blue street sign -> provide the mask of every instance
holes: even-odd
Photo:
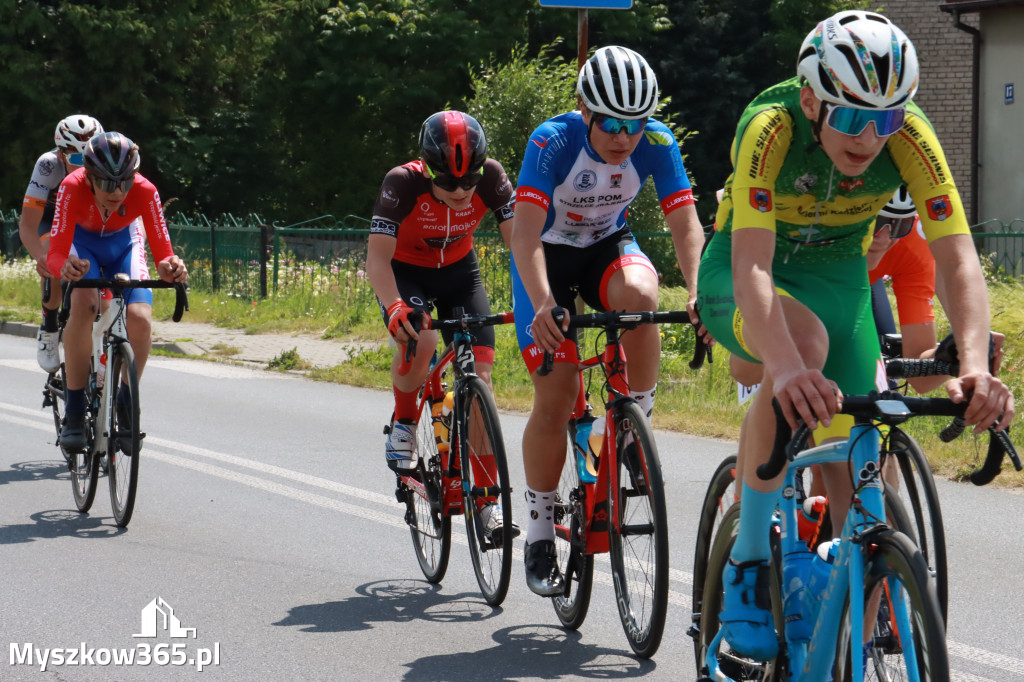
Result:
[[[570,8],[587,9],[631,9],[633,0],[538,0],[540,7],[547,7]]]
[[[1004,85],[1004,103],[1008,105],[1014,103],[1014,83],[1009,83]]]

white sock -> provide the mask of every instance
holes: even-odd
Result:
[[[630,391],[630,397],[636,400],[650,421],[653,410],[657,383],[653,388],[647,391]]]
[[[525,495],[527,505],[528,519],[526,534],[526,542],[531,543],[546,540],[555,540],[553,513],[555,498],[555,491],[545,492],[540,492],[527,487]]]

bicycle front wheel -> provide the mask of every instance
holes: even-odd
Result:
[[[97,451],[95,433],[95,415],[87,411],[85,423],[86,435],[88,445],[84,453],[74,454],[63,454],[67,458],[70,470],[73,495],[79,513],[87,513],[91,508],[96,494],[101,453]]]
[[[895,426],[889,436],[885,456],[895,456],[899,480],[895,482],[904,505],[914,516],[914,536],[931,573],[935,579],[939,605],[945,624],[948,614],[948,583],[947,556],[942,513],[932,472],[925,453],[914,438]]]
[[[126,341],[117,345],[110,360],[107,389],[111,394],[111,407],[109,416],[110,436],[107,442],[108,474],[111,504],[116,524],[120,527],[126,527],[132,518],[136,499],[141,444],[138,376],[133,350]]]
[[[556,493],[554,513],[555,531],[555,546],[559,570],[564,578],[566,588],[562,595],[552,597],[552,604],[561,624],[568,629],[576,630],[583,624],[589,609],[593,585],[594,555],[586,553],[586,543],[584,535],[585,521],[585,500],[587,489],[579,479],[575,455],[570,447],[569,455],[565,459]],[[575,438],[575,429],[569,426],[570,444]]]
[[[405,487],[408,506],[406,517],[418,563],[425,578],[432,584],[440,583],[446,572],[450,556],[451,542],[451,519],[442,507],[444,493],[441,458],[433,429],[430,400],[424,400],[418,424],[417,445],[417,460],[418,480],[410,483],[413,487]]]
[[[462,379],[457,401],[458,411],[461,417],[458,437],[462,474],[463,495],[462,500],[470,552],[475,575],[485,600],[491,606],[500,605],[507,594],[510,584],[513,538],[511,491],[505,449],[496,407],[486,383],[478,377],[471,376]],[[488,527],[483,526],[485,520],[489,521]],[[486,516],[482,513],[486,506]]]
[[[949,682],[949,667],[944,630],[934,588],[929,578],[927,566],[919,549],[907,536],[897,531],[887,530],[871,537],[863,546],[866,553],[864,590],[866,604],[880,603],[871,634],[867,647],[863,644],[865,637],[864,632],[851,632],[850,603],[847,596],[837,640],[834,674],[835,682],[846,682],[853,679],[853,666],[864,666],[864,682],[881,681]]]
[[[661,468],[652,432],[646,416],[635,401],[626,401],[616,410],[615,432],[618,462],[609,462],[617,468],[617,474],[609,479],[608,496],[612,521],[609,526],[609,547],[612,573],[620,619],[632,649],[640,658],[649,658],[657,651],[663,634],[667,609],[669,552],[666,503]]]

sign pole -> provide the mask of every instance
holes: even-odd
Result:
[[[588,9],[584,8],[578,8],[578,44],[577,48],[578,70],[581,70],[587,59],[588,43]]]

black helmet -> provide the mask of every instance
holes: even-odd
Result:
[[[108,180],[120,182],[133,177],[140,164],[140,157],[138,146],[123,134],[116,132],[108,132],[92,137],[87,144],[84,156],[84,166],[90,174],[102,180]]]
[[[423,124],[418,138],[422,156],[433,174],[445,174],[460,177],[472,174],[480,170],[487,157],[487,142],[482,126],[473,116],[457,111],[443,111],[431,115]]]

